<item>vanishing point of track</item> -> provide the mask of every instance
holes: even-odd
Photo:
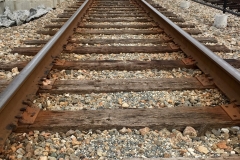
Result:
[[[63,25],[50,25],[46,26],[49,30],[38,31],[39,33],[53,35],[52,39],[48,41],[33,40],[24,42],[27,44],[45,45],[42,47],[26,47],[15,48],[12,52],[25,55],[35,55],[31,62],[18,62],[1,67],[7,69],[17,66],[22,72],[5,88],[8,82],[1,82],[1,87],[6,89],[1,92],[0,99],[0,144],[2,148],[9,134],[13,131],[19,132],[23,131],[36,130],[66,131],[70,129],[79,128],[83,130],[96,129],[104,130],[105,129],[128,127],[138,129],[147,126],[152,129],[156,129],[161,127],[174,128],[182,130],[187,124],[203,132],[208,128],[236,125],[240,124],[239,106],[240,104],[240,74],[232,65],[239,68],[237,60],[223,60],[216,56],[212,51],[229,51],[225,46],[213,45],[210,46],[199,43],[197,40],[203,43],[214,43],[214,38],[208,37],[203,37],[193,38],[188,34],[199,34],[193,25],[174,24],[173,22],[182,22],[175,15],[167,11],[163,8],[155,5],[150,1],[140,0],[142,1],[132,0],[114,1],[88,0],[77,3],[56,19],[51,20],[54,22],[67,22]],[[142,109],[115,109],[68,111],[45,111],[35,107],[32,102],[34,95],[41,93],[52,93],[56,94],[69,93],[76,93],[83,94],[87,93],[126,92],[197,89],[210,89],[218,87],[229,99],[229,103],[223,106],[207,107],[188,107],[164,108]],[[51,69],[60,69],[76,70],[80,69],[99,70],[125,70],[129,71],[151,69],[161,69],[170,70],[174,68],[198,68],[205,73],[199,77],[177,78],[172,79],[167,78],[119,79],[91,80],[57,80],[49,75]],[[102,60],[68,61],[60,59],[60,53],[89,54],[113,54],[128,53],[161,53],[184,52],[187,58],[180,60],[159,60],[145,61],[131,60],[127,61],[115,60]],[[122,35],[126,34],[133,35],[161,35],[160,37],[152,39],[115,39],[111,38],[107,39],[80,39],[72,38],[74,34],[87,35]],[[144,44],[151,43],[150,47],[146,45],[128,46],[127,44]],[[122,46],[107,45],[113,43],[126,45]],[[130,23],[135,22],[139,23],[137,26]],[[93,22],[93,24],[85,24],[85,22]],[[121,26],[118,22],[124,22]]]

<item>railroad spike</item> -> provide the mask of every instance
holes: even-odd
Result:
[[[234,99],[230,99],[231,104],[232,103],[236,103],[237,101],[235,98]]]
[[[28,100],[21,102],[25,105],[31,106],[33,103],[31,101]]]
[[[212,81],[213,79],[213,77],[208,77],[207,76],[208,80]]]
[[[20,119],[22,119],[22,115],[16,115],[15,118]]]
[[[25,111],[27,107],[23,107],[19,109],[21,110],[19,111]]]
[[[7,125],[6,128],[8,130],[13,130],[17,128],[17,124],[15,123],[11,123]]]
[[[53,64],[58,66],[63,65],[64,65],[65,61],[64,59],[55,59],[53,63]]]

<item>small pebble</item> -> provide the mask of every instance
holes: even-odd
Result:
[[[229,130],[227,128],[223,128],[220,130],[224,133],[229,133]]]
[[[184,129],[183,134],[184,136],[189,135],[191,137],[196,137],[197,136],[197,132],[196,131],[193,127],[188,126]]]

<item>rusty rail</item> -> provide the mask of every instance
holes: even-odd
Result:
[[[46,76],[50,70],[53,65],[53,61],[56,56],[61,53],[63,44],[66,44],[68,37],[74,32],[74,28],[78,25],[79,20],[80,20],[87,9],[87,7],[91,4],[92,0],[86,0],[76,12],[72,16],[61,28],[55,35],[39,52],[29,63],[21,72],[0,95],[0,123],[1,121],[0,130],[0,152],[4,144],[4,142],[12,130],[16,128],[18,119],[14,117],[18,117],[24,109],[23,100],[26,100],[29,96],[29,94],[33,94],[37,93],[39,81]]]

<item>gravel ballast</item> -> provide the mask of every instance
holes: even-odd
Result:
[[[51,77],[55,79],[66,80],[66,79],[73,80],[77,80],[75,79],[82,80],[80,79],[90,80],[111,79],[133,79],[140,78],[144,79],[149,78],[173,78],[190,77],[194,77],[202,75],[202,71],[201,71],[197,69],[191,69],[181,68],[183,69],[177,68],[179,69],[173,69],[169,71],[167,70],[162,70],[152,69],[133,71],[129,71],[123,70],[125,71],[111,70],[104,70],[100,71],[90,70],[64,70],[58,71],[60,70],[54,70],[50,71]]]
[[[80,94],[68,94],[68,93],[60,95],[41,94],[34,100],[34,104],[38,107],[45,110],[78,110],[87,109],[91,110],[102,109],[108,109],[121,108],[125,109],[130,108],[155,108],[172,107],[185,106],[194,107],[213,106],[220,105],[228,103],[226,97],[220,93],[217,89],[208,89],[206,90],[196,90],[174,91],[155,91],[133,92],[128,92],[106,93],[102,93]]]
[[[70,53],[65,53],[61,54],[60,58],[69,60],[70,61],[83,60],[81,61],[88,60],[138,60],[142,61],[161,60],[178,60],[186,57],[187,56],[183,53],[180,53],[174,52],[172,53],[164,53],[166,54],[160,53],[129,53],[111,54],[91,54],[81,55],[73,53],[69,54]]]
[[[85,159],[83,160],[94,159],[121,159],[135,157],[148,158],[165,157],[163,158],[178,157],[183,157],[200,158],[236,155],[240,153],[238,138],[240,135],[239,127],[223,128],[218,130],[214,129],[206,132],[204,136],[197,136],[197,131],[188,125],[183,132],[174,129],[170,131],[166,129],[152,130],[147,127],[138,130],[126,128],[119,130],[114,129],[101,131],[100,130],[92,131],[69,130],[68,132],[62,133],[32,131],[28,133],[15,133],[10,136],[5,147],[8,154],[6,158],[11,160],[18,159],[28,159],[28,158],[44,160],[50,159],[51,160],[62,160],[66,159],[75,160]]]

